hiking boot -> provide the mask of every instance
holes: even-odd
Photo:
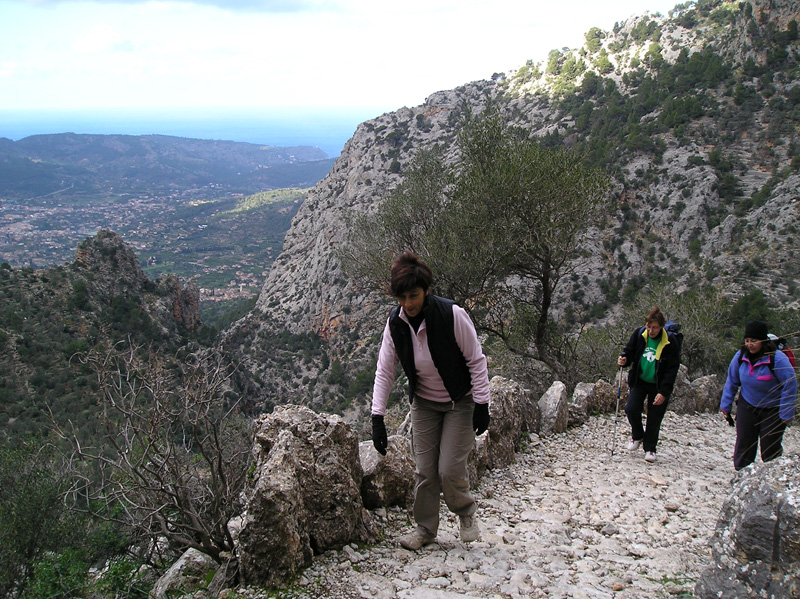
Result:
[[[628,451],[636,451],[641,445],[641,440],[631,440],[631,441],[627,447]]]
[[[647,462],[651,463],[656,461],[656,456],[654,452],[650,451],[649,451],[645,453],[644,460]]]
[[[469,516],[459,516],[460,520],[460,529],[459,533],[460,539],[464,542],[471,542],[477,540],[480,536],[480,531],[477,519],[473,514]]]
[[[423,546],[433,543],[435,541],[435,537],[429,535],[416,530],[412,531],[414,532],[399,537],[398,540],[399,544],[406,549],[413,551],[419,550]]]

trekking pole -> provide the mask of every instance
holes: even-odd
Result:
[[[614,421],[614,425],[612,441],[612,445],[611,456],[613,457],[615,449],[616,438],[618,417],[619,405],[620,401],[622,380],[622,374],[623,368],[621,365],[618,372],[618,386],[616,406]]]

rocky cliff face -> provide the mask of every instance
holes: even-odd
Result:
[[[106,304],[118,296],[141,301],[156,324],[164,335],[175,335],[178,327],[194,332],[201,324],[199,305],[199,289],[193,281],[188,282],[182,289],[178,278],[175,274],[163,275],[153,283],[148,280],[132,248],[126,244],[118,234],[107,230],[100,230],[96,236],[87,238],[76,247],[74,267],[79,271],[83,271],[92,278],[91,293]]]
[[[355,372],[369,369],[386,313],[388,299],[356,287],[343,271],[337,253],[346,238],[348,214],[372,211],[400,180],[415,151],[438,143],[452,153],[460,121],[467,109],[479,113],[490,101],[499,105],[512,123],[524,126],[548,143],[559,143],[593,155],[613,176],[616,211],[609,226],[588,231],[585,242],[592,259],[561,290],[560,307],[568,306],[572,292],[580,289],[584,308],[606,299],[609,280],[620,288],[666,274],[675,278],[673,289],[684,290],[703,285],[717,285],[733,296],[756,286],[786,305],[796,304],[800,269],[794,250],[800,206],[796,191],[800,185],[797,126],[800,122],[800,88],[796,78],[800,48],[797,39],[798,5],[788,0],[762,0],[746,4],[715,2],[675,10],[670,18],[647,15],[630,19],[609,32],[590,31],[584,48],[553,54],[546,65],[529,62],[518,71],[431,95],[423,105],[386,114],[361,124],[326,178],[312,190],[286,236],[283,252],[272,267],[254,312],[230,331],[226,341],[263,383],[261,391],[277,400],[299,390],[316,399],[325,394],[325,384],[301,384],[326,368],[325,360],[314,362],[293,377],[274,369],[264,342],[282,331],[319,336],[323,355],[347,362]],[[603,134],[609,140],[602,152],[595,151]],[[688,80],[699,89],[679,89]]]
[[[78,244],[75,253],[75,265],[86,272],[91,274],[98,284],[94,288],[94,292],[108,299],[118,295],[130,295],[139,291],[147,280],[135,254],[131,248],[127,246],[119,235],[108,230],[100,230],[96,236],[87,238]]]
[[[178,348],[185,345],[201,326],[198,303],[200,291],[192,281],[182,286],[174,275],[164,276],[153,282],[146,277],[132,249],[114,232],[103,230],[79,243],[72,264],[43,270],[13,269],[6,264],[0,267],[0,348],[0,378],[2,382],[3,432],[13,438],[41,431],[47,426],[48,411],[60,423],[72,422],[87,438],[93,438],[99,402],[93,378],[86,370],[79,369],[77,356],[96,348],[110,347],[121,341],[155,349],[169,362]]]

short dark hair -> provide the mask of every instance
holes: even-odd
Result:
[[[651,311],[647,314],[646,319],[646,325],[652,322],[656,322],[662,327],[664,327],[666,320],[663,314],[660,310],[658,306],[654,306]]]
[[[405,252],[397,257],[394,261],[391,270],[389,293],[391,296],[396,297],[416,288],[422,288],[425,292],[429,289],[433,281],[433,274],[429,266],[418,256],[410,252]]]

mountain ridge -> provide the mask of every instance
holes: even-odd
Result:
[[[166,192],[206,185],[210,182],[239,193],[252,193],[285,186],[281,169],[292,168],[296,170],[304,163],[322,164],[326,172],[330,167],[328,155],[318,148],[307,146],[281,147],[220,140],[203,140],[163,135],[112,135],[61,133],[33,135],[16,141],[0,137],[0,174],[3,182],[0,191],[5,200],[23,200],[30,197],[59,193],[63,196],[69,193],[98,194],[107,193]],[[295,182],[294,186],[308,186],[319,180],[315,173]]]
[[[309,393],[312,403],[331,402],[339,391],[321,384],[310,390],[296,377],[276,376],[258,339],[268,338],[276,328],[317,336],[331,360],[348,364],[354,374],[368,374],[389,299],[357,288],[342,269],[336,253],[346,241],[348,214],[371,211],[397,184],[416,151],[439,143],[451,154],[463,111],[481,112],[489,104],[499,104],[511,123],[523,125],[545,144],[570,147],[605,165],[614,178],[615,211],[612,227],[589,229],[585,243],[593,258],[560,292],[559,301],[600,318],[614,317],[624,299],[649,282],[664,280],[678,293],[710,285],[733,299],[759,287],[780,305],[797,306],[798,262],[792,249],[798,217],[797,128],[798,8],[785,0],[733,3],[712,0],[678,6],[670,18],[646,15],[626,20],[611,32],[594,31],[581,49],[552,52],[547,65],[528,63],[517,72],[431,94],[423,105],[388,113],[360,124],[327,177],[311,190],[286,236],[283,250],[271,268],[254,311],[227,334],[226,344],[264,383],[262,394],[283,402],[297,393]]]

